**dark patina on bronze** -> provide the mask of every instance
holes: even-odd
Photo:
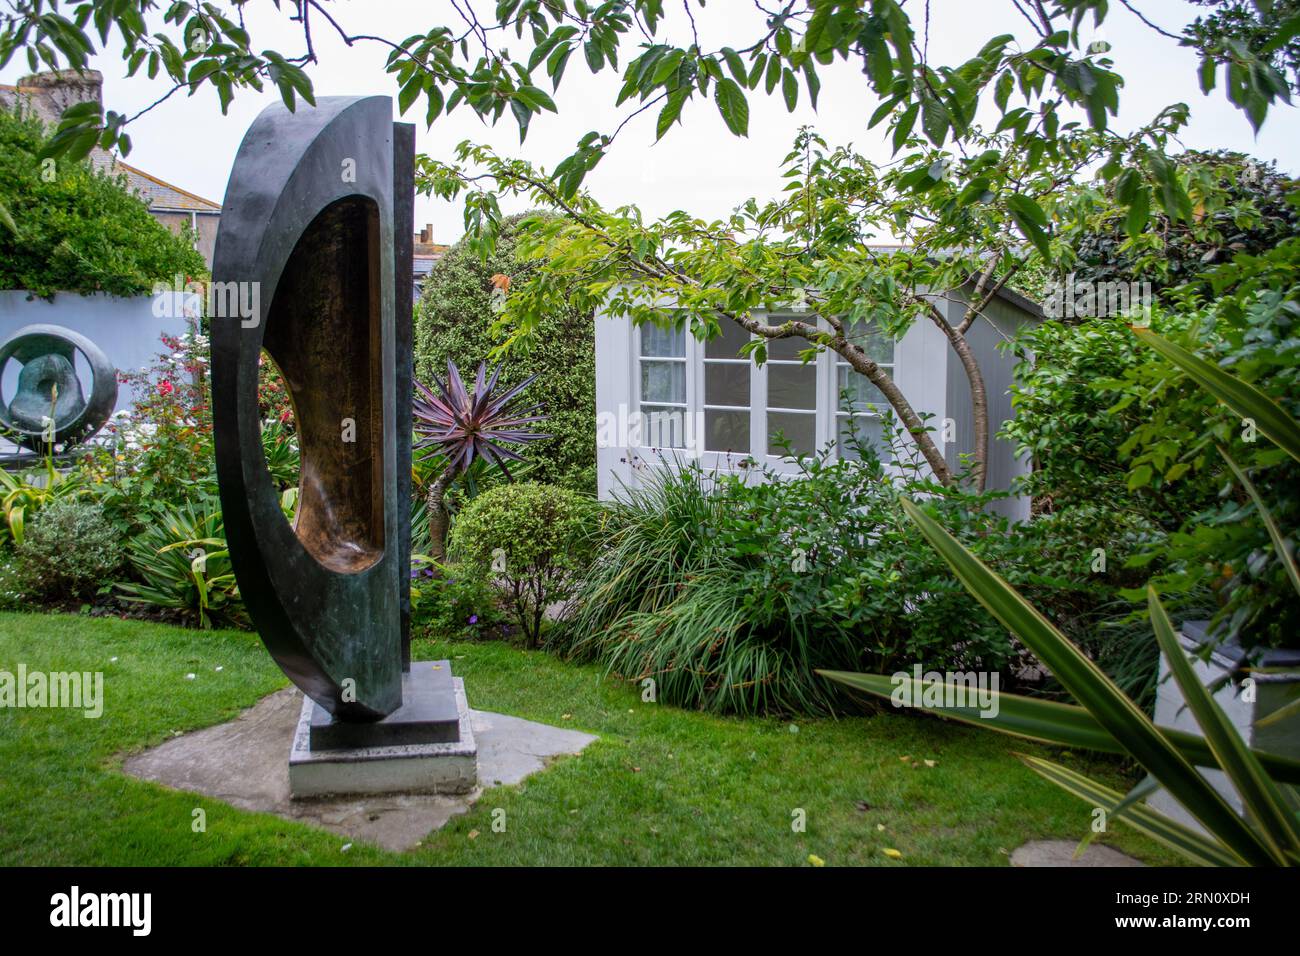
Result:
[[[243,600],[262,639],[281,668],[300,689],[341,722],[375,722],[399,708],[407,640],[406,609],[409,605],[411,305],[409,242],[412,231],[413,130],[392,122],[392,102],[388,97],[325,97],[293,114],[280,104],[267,108],[248,130],[229,180],[214,257],[212,301],[257,301],[255,315],[211,316],[213,404],[217,464],[227,542]],[[262,451],[258,402],[258,364],[264,351],[282,374],[294,407],[301,457],[298,505],[292,523],[285,518]],[[229,283],[253,283],[254,296],[231,297]],[[409,251],[403,263],[394,258],[403,237]]]

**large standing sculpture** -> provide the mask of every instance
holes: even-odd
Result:
[[[411,425],[411,265],[414,127],[394,123],[388,97],[328,97],[293,114],[277,103],[258,116],[241,145],[230,177],[214,254],[211,331],[216,456],[227,542],[243,600],[261,637],[282,670],[330,716],[312,723],[313,745],[327,740],[326,727],[378,722],[401,706],[408,650]],[[293,522],[286,521],[261,448],[257,369],[264,351],[281,371],[294,407],[301,456],[298,506]],[[452,714],[431,739],[454,739],[455,705],[447,670],[444,689]]]

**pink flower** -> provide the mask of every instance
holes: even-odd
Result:
[[[174,387],[170,380],[164,380],[159,383],[157,390],[160,396],[165,396],[169,395],[174,391]]]

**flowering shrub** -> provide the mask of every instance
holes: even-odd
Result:
[[[149,496],[172,500],[189,500],[196,488],[206,493],[213,473],[211,404],[208,395],[208,339],[199,333],[188,333],[179,338],[164,334],[161,339],[165,349],[148,368],[119,374],[119,382],[132,390],[135,408],[117,413],[108,427],[117,445],[115,458]]]
[[[161,339],[164,349],[149,366],[119,374],[119,382],[131,390],[133,407],[115,413],[95,446],[88,450],[81,464],[114,525],[122,532],[134,535],[171,505],[216,506],[217,493],[209,373],[209,338],[197,330],[178,337],[164,334]],[[273,363],[264,358],[260,372],[259,405],[264,424],[263,435],[272,472],[281,489],[297,483],[298,452],[291,405],[285,385]]]
[[[503,620],[490,579],[480,568],[468,563],[435,566],[431,559],[416,555],[413,559],[411,584],[412,623],[443,639],[473,639],[499,635],[502,631]]]

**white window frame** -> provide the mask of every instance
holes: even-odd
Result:
[[[892,408],[882,397],[882,404],[877,411],[849,412],[840,412],[839,379],[838,370],[841,365],[852,370],[851,366],[836,353],[829,353],[832,360],[830,364],[830,387],[829,407],[832,411],[832,419],[830,423],[830,438],[836,442],[836,455],[839,456],[839,441],[840,421],[850,417],[879,423]],[[877,360],[877,364],[889,374],[890,378],[897,382],[899,342],[891,337],[891,356],[888,362]],[[878,449],[883,460],[887,460],[887,449]]]
[[[692,345],[695,337],[687,330],[683,330],[685,348],[682,356],[649,356],[643,354],[642,341],[643,326],[634,328],[632,356],[632,408],[641,416],[641,437],[647,441],[653,431],[648,417],[644,417],[643,405],[650,405],[660,409],[681,409],[683,421],[685,447],[667,446],[656,446],[644,443],[636,447],[652,448],[681,453],[690,450],[692,411],[694,407],[692,381],[693,376]],[[642,401],[642,367],[645,362],[669,362],[680,363],[684,366],[683,373],[685,384],[685,403],[655,401]]]
[[[630,351],[631,407],[640,414],[642,408],[641,367],[642,361],[684,361],[686,365],[686,443],[685,449],[654,446],[644,442],[634,447],[665,454],[684,454],[696,458],[706,470],[741,471],[740,462],[748,457],[778,473],[795,473],[800,470],[796,459],[768,453],[768,373],[770,364],[799,364],[794,360],[769,360],[759,367],[750,359],[738,358],[732,359],[709,358],[708,362],[746,364],[750,367],[750,446],[747,453],[739,451],[729,453],[703,449],[705,344],[688,331],[685,335],[685,359],[642,356],[642,326],[634,326]],[[815,451],[837,440],[840,418],[837,367],[841,357],[836,353],[824,347],[810,364],[816,368]],[[892,361],[880,364],[895,377],[899,362],[899,343],[894,339]],[[761,317],[774,325],[784,320],[785,313]],[[857,418],[878,419],[880,414],[862,412],[854,414]],[[650,402],[655,406],[678,408],[675,403]],[[706,406],[710,408],[731,408],[735,406]],[[796,413],[809,410],[787,409]],[[807,316],[795,315],[805,321]],[[834,454],[839,455],[837,443]]]

